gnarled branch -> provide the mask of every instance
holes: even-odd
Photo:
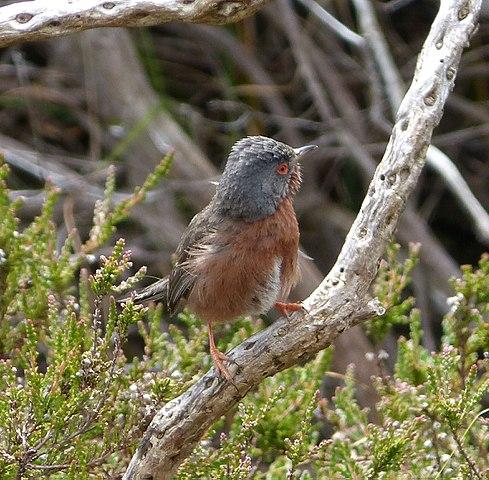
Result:
[[[354,0],[360,24],[364,35],[377,64],[378,70],[384,81],[388,100],[394,116],[401,101],[404,88],[402,79],[389,50],[385,39],[381,32],[379,25],[375,17],[373,6],[370,0]],[[470,189],[467,183],[454,163],[445,153],[432,144],[427,151],[427,165],[435,170],[471,217],[478,237],[485,243],[489,245],[489,215]]]
[[[400,106],[391,137],[382,160],[375,173],[359,213],[347,237],[335,265],[320,285],[303,303],[308,313],[296,313],[290,319],[282,318],[265,330],[253,336],[231,351],[229,355],[239,365],[231,367],[236,387],[223,380],[212,369],[185,393],[167,404],[156,414],[131,462],[125,475],[124,480],[169,479],[181,462],[185,459],[208,428],[265,378],[310,358],[330,344],[343,331],[382,311],[382,307],[369,297],[369,290],[385,248],[395,229],[400,215],[424,165],[433,130],[440,120],[445,102],[453,86],[462,51],[476,27],[482,0],[442,0],[441,5],[419,57],[413,81]]]
[[[15,3],[0,8],[0,48],[19,42],[31,41],[61,36],[84,30],[102,27],[136,27],[156,25],[172,21],[179,21],[191,23],[223,24],[238,21],[252,14],[264,4],[267,0],[70,0],[35,0]]]

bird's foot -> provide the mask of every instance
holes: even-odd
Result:
[[[223,376],[226,380],[232,384],[237,388],[228,369],[225,367],[224,362],[233,363],[237,364],[233,359],[228,356],[220,351],[215,347],[211,346],[210,351],[211,356],[215,367],[219,374]]]
[[[289,313],[291,312],[295,312],[300,310],[304,310],[304,308],[301,304],[297,303],[288,303],[276,302],[274,306],[281,315],[286,317],[289,318]]]

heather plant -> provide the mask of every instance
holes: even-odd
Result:
[[[171,324],[161,306],[148,308],[127,301],[117,306],[115,299],[132,288],[145,274],[144,268],[130,275],[131,261],[124,240],[114,237],[117,224],[168,171],[170,159],[164,159],[144,185],[123,203],[113,206],[115,175],[110,171],[103,200],[96,203],[93,226],[86,241],[78,245],[73,231],[61,245],[52,219],[59,192],[48,184],[42,212],[23,229],[16,217],[20,201],[11,201],[7,187],[8,167],[0,166],[0,479],[85,479],[120,478],[156,409],[180,394],[210,367],[205,324],[184,310]],[[266,379],[257,390],[250,393],[209,431],[175,475],[180,479],[323,479],[417,479],[488,478],[489,425],[487,421],[489,281],[489,256],[483,256],[477,267],[463,266],[461,278],[452,281],[453,295],[448,300],[440,348],[435,352],[426,351],[422,343],[421,315],[409,290],[410,278],[421,247],[413,245],[402,260],[400,246],[392,245],[388,251],[371,292],[385,306],[386,313],[366,323],[367,332],[376,344],[398,325],[410,332],[399,338],[394,369],[373,380],[380,398],[375,406],[377,422],[371,424],[368,410],[359,406],[355,396],[359,388],[352,365],[331,399],[326,398],[324,387],[334,350],[331,346],[309,362]],[[230,348],[263,327],[267,320],[240,319],[222,331],[220,349]],[[127,354],[128,334],[138,335],[143,345],[140,356]],[[112,242],[111,255],[97,256],[98,248]],[[86,259],[94,253],[98,258],[95,268]]]
[[[59,192],[48,184],[43,210],[26,228],[20,229],[16,214],[21,202],[10,202],[7,184],[8,167],[0,166],[0,290],[0,478],[98,478],[106,471],[119,472],[125,464],[124,451],[132,446],[134,439],[139,437],[153,412],[154,405],[167,399],[169,390],[182,380],[168,380],[166,373],[151,373],[153,365],[148,360],[143,368],[135,362],[128,364],[122,349],[129,326],[142,320],[147,310],[128,301],[117,309],[113,296],[123,289],[131,287],[144,273],[144,269],[121,281],[122,275],[131,265],[123,239],[118,239],[109,258],[100,257],[100,266],[91,276],[83,265],[87,254],[97,249],[113,235],[116,224],[169,169],[171,158],[167,157],[161,162],[142,187],[126,200],[113,208],[111,200],[115,183],[113,170],[109,175],[104,198],[95,205],[94,225],[86,242],[75,252],[72,232],[58,250],[56,229],[51,217]],[[155,322],[150,322],[146,337],[155,343],[160,332],[155,330]]]
[[[386,261],[372,290],[385,305],[387,327],[380,325],[382,316],[370,321],[366,328],[374,339],[381,339],[394,325],[409,325],[410,335],[399,337],[397,357],[392,375],[385,373],[374,381],[380,399],[375,406],[379,419],[376,424],[369,423],[368,409],[361,409],[356,400],[357,386],[353,366],[346,373],[343,386],[338,388],[331,402],[321,396],[319,388],[327,370],[332,351],[328,350],[304,366],[291,369],[265,381],[258,391],[245,398],[225,432],[219,429],[209,433],[192,456],[181,466],[178,477],[183,479],[206,478],[242,479],[247,478],[280,479],[284,478],[373,479],[421,479],[486,478],[489,473],[488,449],[489,441],[488,409],[484,400],[489,387],[487,342],[489,257],[483,256],[477,268],[463,266],[461,279],[451,282],[456,294],[447,300],[450,308],[443,321],[444,336],[439,352],[429,352],[423,347],[420,311],[414,308],[415,300],[405,292],[420,246],[412,246],[405,260],[398,260],[399,246],[395,245],[389,249]]]
[[[366,323],[365,328],[371,339],[376,343],[380,343],[388,332],[396,325],[409,324],[409,313],[412,309],[415,302],[413,296],[405,294],[411,282],[411,274],[419,259],[420,244],[410,244],[407,254],[407,258],[403,261],[399,260],[400,244],[393,243],[388,246],[385,256],[385,259],[380,266],[377,277],[377,281],[374,285],[372,290],[373,295],[380,301],[385,310],[384,314],[376,317]]]

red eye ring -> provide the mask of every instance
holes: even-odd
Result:
[[[288,174],[289,170],[289,167],[287,163],[281,163],[276,169],[276,171],[278,174],[283,176]]]

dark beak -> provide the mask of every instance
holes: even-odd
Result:
[[[300,147],[294,149],[294,151],[297,157],[300,157],[313,150],[317,149],[319,147],[316,145],[308,145]]]

